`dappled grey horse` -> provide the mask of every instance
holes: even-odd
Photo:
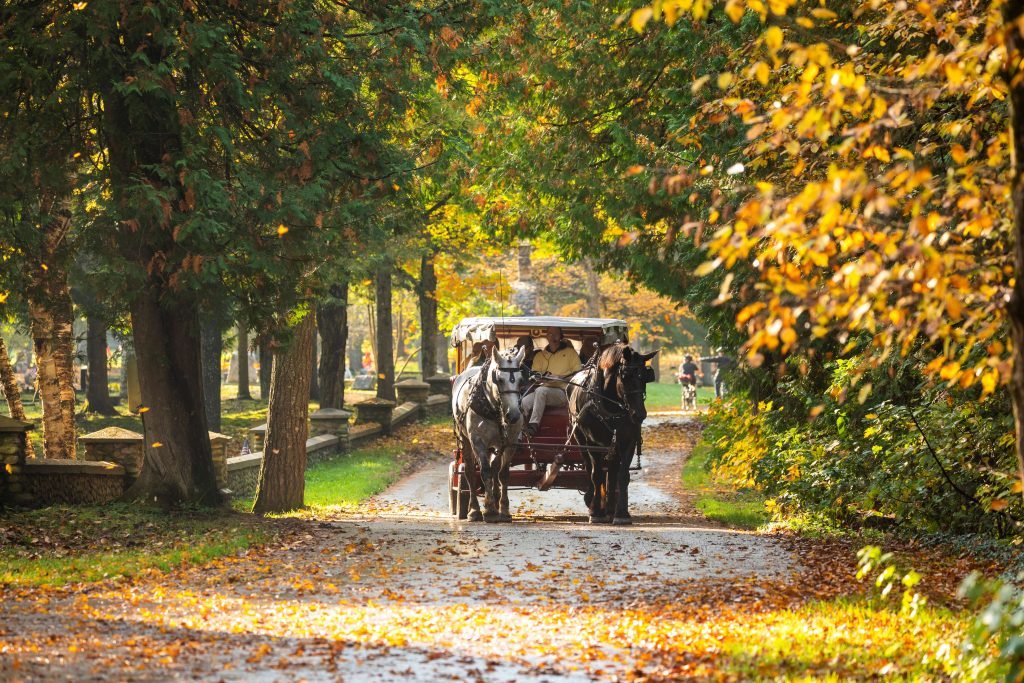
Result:
[[[470,367],[456,377],[453,386],[452,404],[458,445],[462,450],[470,491],[470,521],[511,521],[508,494],[509,465],[515,450],[523,424],[520,400],[520,386],[523,375],[524,349],[499,352],[494,348],[489,359],[482,366]],[[484,515],[480,512],[475,482],[478,467],[484,490]]]

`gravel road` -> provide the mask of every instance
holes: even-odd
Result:
[[[773,538],[708,526],[679,487],[679,471],[688,446],[672,441],[672,434],[686,432],[685,416],[653,416],[647,428],[650,447],[631,487],[633,526],[588,525],[581,495],[567,491],[512,491],[512,524],[461,523],[447,515],[446,462],[438,458],[398,483],[353,514],[294,522],[282,544],[203,567],[52,595],[43,609],[27,595],[5,602],[0,650],[0,679],[12,680],[440,681],[568,681],[619,680],[637,671],[652,653],[666,648],[633,623],[690,600],[695,611],[720,609],[724,601],[757,601],[760,587],[793,571],[797,561]],[[681,639],[692,624],[658,621],[657,630]]]

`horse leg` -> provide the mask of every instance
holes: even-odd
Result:
[[[619,453],[618,472],[618,491],[617,502],[614,512],[613,524],[620,525],[628,525],[632,523],[629,511],[628,488],[630,480],[630,467],[635,447],[635,439],[623,439],[628,442],[629,447]]]
[[[512,518],[510,512],[510,503],[508,493],[508,484],[510,473],[510,464],[512,455],[511,448],[503,454],[499,476],[500,484],[500,498],[499,521],[506,522],[511,522]]]
[[[490,522],[496,521],[497,516],[496,503],[493,490],[493,484],[494,474],[491,462],[490,448],[480,437],[473,437],[473,446],[480,464],[481,477],[484,491],[484,503],[483,520]]]
[[[607,519],[604,506],[605,502],[603,459],[595,456],[589,458],[591,465],[591,485],[594,491],[593,497],[590,507],[589,523],[604,523]]]
[[[617,452],[612,452],[607,462],[605,507],[606,521],[612,521],[617,511],[619,471],[619,458]]]
[[[500,513],[501,495],[502,455],[501,451],[495,451],[490,454],[491,458],[490,468],[491,474],[491,479],[488,491],[492,505],[486,505],[486,511],[488,515],[493,509],[493,518],[485,515],[485,521],[492,522],[502,521]]]
[[[472,460],[468,464],[466,473],[469,478],[469,486],[470,490],[469,501],[470,511],[467,520],[476,522],[484,520],[483,519],[476,491],[479,482],[477,472],[478,467],[480,471],[480,477],[485,482],[487,481],[483,477],[483,472],[485,467],[484,462],[478,455],[476,439],[470,439],[470,448],[468,449],[472,454]]]

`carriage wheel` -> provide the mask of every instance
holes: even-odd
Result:
[[[455,516],[458,511],[457,507],[458,501],[458,491],[455,485],[455,472],[456,464],[454,461],[449,464],[447,484],[449,501],[449,511],[450,515]]]

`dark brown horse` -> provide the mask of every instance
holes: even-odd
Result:
[[[574,377],[569,388],[569,410],[574,438],[586,455],[588,470],[591,476],[591,489],[586,497],[592,523],[611,521],[615,524],[631,524],[628,508],[628,486],[630,479],[630,464],[639,444],[641,426],[647,414],[645,403],[647,382],[653,381],[653,371],[647,364],[659,351],[642,354],[619,342],[603,350],[594,365],[583,370]]]

